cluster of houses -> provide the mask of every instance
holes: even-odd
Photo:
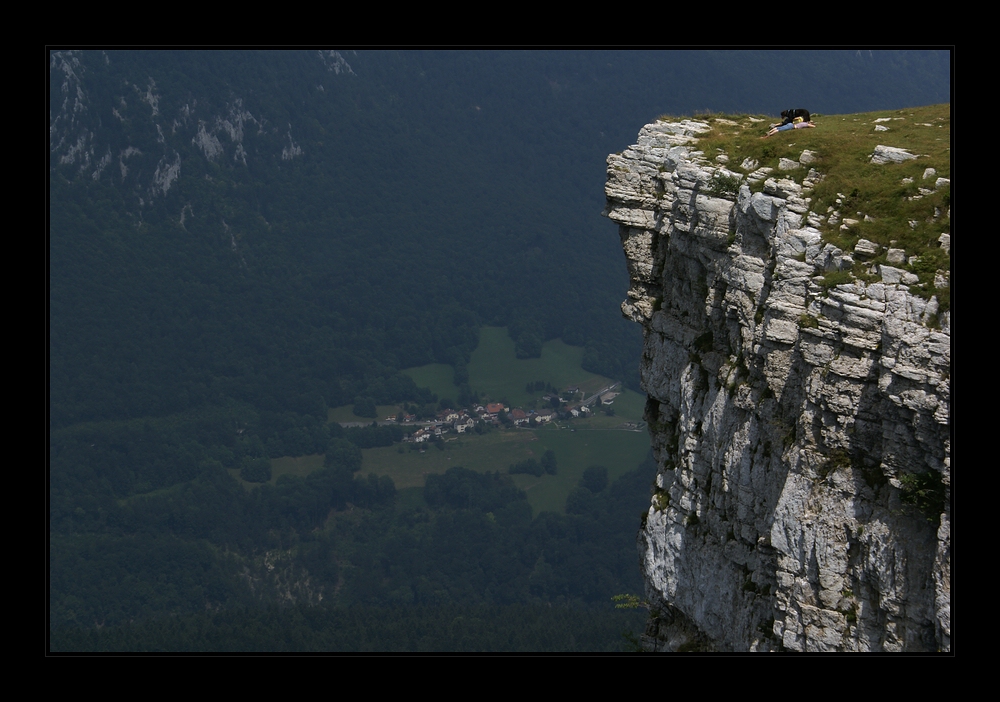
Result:
[[[509,408],[500,403],[490,403],[460,410],[445,409],[437,413],[435,420],[428,422],[405,438],[406,442],[422,443],[449,433],[462,434],[475,429],[479,423],[492,426],[498,426],[503,423],[526,428],[541,426],[555,420],[589,416],[593,412],[588,405],[597,400],[606,405],[610,405],[618,393],[612,391],[619,385],[616,384],[578,404],[570,405],[560,398],[561,408],[557,410],[550,408],[526,410],[519,408]],[[408,414],[400,418],[396,415],[385,417],[385,422],[408,424],[416,422],[416,415]],[[554,395],[545,395],[542,399],[551,404],[554,399],[559,399]],[[568,388],[567,393],[574,395],[578,392],[578,388]]]
[[[501,415],[515,426],[528,428],[540,426],[560,418],[560,410],[548,408],[527,410],[506,407],[501,403],[490,403],[486,405],[478,405],[473,408],[457,410],[447,409],[438,413],[436,419],[406,437],[403,441],[419,443],[429,441],[448,433],[462,434],[475,429],[478,422],[497,427],[503,422]],[[565,410],[561,414],[574,417],[587,416],[591,411],[587,406]],[[412,415],[405,415],[402,420],[404,424],[414,422],[416,418]],[[398,422],[398,416],[392,415],[385,418],[386,422]]]

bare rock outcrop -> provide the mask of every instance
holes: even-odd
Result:
[[[752,192],[742,177],[697,151],[697,136],[709,125],[689,121],[646,125],[633,146],[607,159],[607,216],[618,224],[632,282],[622,312],[644,328],[641,380],[648,395],[646,414],[659,473],[639,541],[651,615],[644,643],[651,650],[794,651],[950,651],[950,319],[935,303],[910,294],[905,271],[885,266],[881,281],[822,285],[824,272],[852,269],[855,255],[824,243],[809,209],[810,176],[802,186],[790,180],[767,178],[763,192]]]

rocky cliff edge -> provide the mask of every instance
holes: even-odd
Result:
[[[867,279],[832,286],[824,284],[823,273],[853,265],[852,255],[823,242],[810,206],[809,190],[824,176],[813,169],[801,182],[767,177],[762,192],[752,192],[745,177],[737,192],[719,193],[718,182],[732,182],[734,174],[697,151],[697,136],[710,128],[706,122],[685,120],[645,125],[635,145],[607,159],[606,215],[618,225],[632,283],[622,313],[643,326],[642,384],[648,395],[646,414],[659,473],[638,540],[651,615],[643,642],[649,650],[950,651],[950,314],[908,290],[914,281],[902,268],[875,265]]]

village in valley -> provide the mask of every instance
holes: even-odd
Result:
[[[353,404],[329,409],[327,421],[338,424],[363,453],[362,476],[387,476],[392,479],[402,500],[419,504],[427,477],[459,466],[476,472],[509,474],[518,488],[526,491],[532,510],[563,513],[569,493],[576,488],[586,469],[605,466],[611,481],[640,465],[650,451],[643,416],[646,397],[627,388],[622,380],[599,375],[582,368],[583,348],[571,346],[558,339],[546,341],[538,358],[517,359],[514,343],[504,327],[482,327],[478,344],[467,365],[467,375],[449,364],[431,364],[402,370],[420,390],[418,401],[379,405],[370,397],[358,396]],[[322,466],[323,456],[274,459],[274,479],[283,474],[306,475]]]
[[[509,407],[500,401],[458,409],[444,408],[437,412],[435,418],[418,421],[417,416],[404,411],[386,417],[378,424],[394,424],[406,427],[418,427],[404,437],[403,442],[417,444],[441,439],[446,434],[482,433],[498,427],[523,428],[537,428],[561,420],[567,421],[578,418],[591,416],[595,412],[602,411],[612,416],[614,399],[620,394],[620,383],[616,382],[588,396],[576,386],[570,387],[559,393],[549,385],[548,392],[540,398],[548,407],[536,408]],[[623,429],[638,430],[638,425],[634,422],[627,422]],[[540,381],[536,384],[540,388],[547,385]]]

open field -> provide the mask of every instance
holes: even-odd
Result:
[[[473,353],[468,367],[470,388],[483,393],[489,401],[505,401],[510,406],[533,408],[542,404],[541,398],[543,391],[530,393],[525,390],[526,384],[541,380],[561,390],[573,385],[590,394],[610,384],[614,380],[582,370],[581,364],[584,348],[567,345],[559,339],[547,342],[543,345],[541,357],[536,359],[516,359],[513,342],[503,327],[485,327],[481,329],[479,345]],[[455,399],[460,391],[453,381],[454,368],[446,364],[429,364],[402,370],[420,387],[427,387],[441,398]],[[624,419],[641,420],[645,398],[629,390],[615,401],[615,412]],[[328,410],[328,422],[363,422],[367,420],[353,414],[353,405],[346,405]],[[398,411],[398,405],[379,405],[377,409],[380,421]]]
[[[531,457],[539,457],[544,450],[536,451],[537,432],[528,430],[520,431],[498,431],[484,435],[458,436],[453,434],[444,443],[445,449],[441,450],[430,444],[423,452],[410,449],[409,445],[403,444],[362,450],[363,455],[362,474],[389,475],[395,482],[397,489],[409,487],[422,487],[428,474],[445,472],[448,468],[458,465],[482,472],[500,471],[505,473],[509,464]],[[398,452],[402,445],[404,452]]]
[[[279,477],[286,474],[303,477],[323,467],[324,457],[323,453],[305,456],[293,457],[284,457],[271,459],[272,477],[268,482],[273,486]],[[241,477],[239,468],[232,468],[227,471],[248,490],[258,485],[258,483],[243,481]]]
[[[586,391],[595,391],[612,381],[582,369],[581,364],[584,348],[567,345],[559,339],[547,342],[543,345],[541,357],[536,359],[516,359],[514,343],[507,334],[506,328],[486,327],[481,330],[479,345],[473,353],[469,367],[469,384],[472,389],[485,393],[492,400],[506,399],[513,406],[522,406],[540,397],[541,393],[526,393],[525,386],[530,382],[541,380],[547,382],[560,389],[575,385]]]
[[[443,473],[455,465],[478,471],[506,473],[511,464],[530,458],[538,459],[550,448],[557,456],[558,472],[557,476],[513,475],[515,483],[527,492],[533,511],[563,512],[567,495],[577,484],[584,470],[591,465],[605,465],[611,481],[640,464],[650,446],[647,432],[619,431],[624,421],[641,422],[646,396],[626,389],[613,401],[614,416],[608,417],[598,408],[592,417],[558,422],[544,428],[495,430],[486,434],[448,435],[443,451],[430,444],[421,453],[404,444],[363,450],[364,459],[361,474],[389,475],[399,491],[413,501],[429,474]],[[481,329],[479,346],[473,353],[468,368],[471,387],[493,400],[528,408],[542,405],[541,392],[527,393],[525,385],[541,380],[561,389],[576,385],[589,395],[614,381],[581,369],[583,349],[555,340],[544,343],[540,359],[516,359],[514,345],[505,328],[488,327]],[[453,368],[445,364],[431,364],[404,370],[419,387],[428,387],[440,397],[456,398],[459,390],[453,383]],[[273,483],[282,474],[305,475],[322,466],[322,455],[272,460]],[[329,410],[330,421],[345,422],[366,421],[354,415],[350,405]],[[397,412],[398,406],[378,406],[379,419]]]
[[[314,471],[323,467],[324,459],[324,454],[317,454],[308,456],[294,457],[284,457],[271,460],[272,472],[272,478],[270,482],[273,484],[280,476],[286,474],[303,477]]]
[[[642,421],[646,399],[645,395],[627,389],[623,391],[619,390],[620,394],[614,400],[612,407],[615,413],[613,417],[605,417],[599,408],[595,412],[598,416],[586,421],[594,423],[588,427],[592,429],[603,428],[615,428],[625,421]],[[598,424],[594,422],[600,419],[609,420],[609,422]],[[594,407],[601,407],[599,404]]]
[[[449,398],[453,400],[459,395],[459,388],[453,384],[454,369],[451,365],[437,363],[402,370],[403,373],[410,376],[419,388],[427,387],[440,398]]]
[[[390,475],[398,489],[422,487],[428,474],[444,472],[456,465],[483,472],[498,471],[505,474],[510,464],[530,458],[539,459],[546,450],[552,449],[557,458],[558,472],[556,476],[544,475],[538,478],[528,475],[513,475],[516,484],[527,492],[531,506],[536,514],[541,511],[563,512],[566,498],[570,490],[576,486],[584,470],[591,465],[605,465],[608,469],[609,481],[638,466],[649,449],[649,438],[646,432],[567,430],[550,427],[545,429],[495,431],[482,436],[459,437],[445,443],[445,450],[440,450],[432,446],[422,453],[406,449],[399,454],[399,446],[365,449],[362,474]]]
[[[328,422],[348,423],[355,422],[359,422],[369,424],[376,419],[360,417],[353,413],[353,409],[354,405],[345,405],[338,407],[328,409]],[[397,414],[400,405],[380,405],[376,407],[378,415],[378,421],[382,421],[388,416]]]
[[[543,344],[541,358],[517,360],[513,343],[504,327],[485,327],[481,329],[479,345],[473,353],[468,367],[470,388],[483,393],[492,401],[506,400],[511,406],[527,406],[541,396],[543,392],[528,393],[525,389],[526,384],[540,380],[560,389],[575,385],[584,390],[593,392],[610,383],[610,379],[582,370],[581,364],[584,348],[566,345],[560,338]],[[430,364],[403,370],[420,387],[428,387],[440,397],[456,398],[459,389],[453,384],[453,368],[445,364]]]
[[[623,474],[636,468],[646,456],[650,446],[649,437],[646,432],[602,431],[565,431],[543,430],[538,432],[539,438],[537,451],[553,450],[557,457],[558,473],[555,477],[544,475],[539,478],[528,475],[513,475],[516,484],[527,492],[529,501],[535,514],[543,511],[564,512],[566,498],[571,490],[577,486],[585,469],[593,464],[607,467],[609,482],[613,482]]]

